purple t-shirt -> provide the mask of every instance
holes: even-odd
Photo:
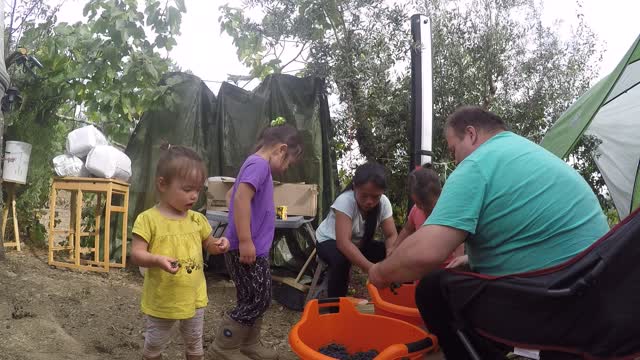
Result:
[[[275,208],[273,196],[273,182],[269,162],[263,158],[257,155],[251,155],[245,161],[239,172],[232,190],[231,201],[229,208],[229,223],[226,231],[226,235],[230,243],[230,250],[237,250],[239,247],[239,240],[234,219],[234,199],[238,184],[243,183],[249,184],[255,190],[255,194],[251,202],[251,212],[250,227],[252,239],[256,249],[256,256],[268,256],[273,240],[275,228]]]

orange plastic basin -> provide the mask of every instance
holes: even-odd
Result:
[[[416,306],[415,299],[415,291],[417,282],[403,284],[395,290],[396,295],[388,288],[380,290],[371,283],[367,283],[367,289],[374,305],[374,310],[375,314],[401,320],[420,327],[425,327],[424,323]]]
[[[289,334],[289,343],[293,351],[303,360],[330,360],[334,359],[318,352],[319,349],[330,344],[339,344],[345,346],[348,352],[353,353],[374,349],[380,353],[375,360],[410,359],[420,360],[426,353],[438,347],[436,337],[418,327],[396,319],[377,315],[365,314],[358,312],[352,302],[345,298],[334,299],[311,300],[305,307],[301,320],[292,328]],[[325,313],[331,309],[333,313]]]

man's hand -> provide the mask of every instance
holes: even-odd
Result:
[[[469,261],[468,260],[468,255],[462,255],[464,256],[459,256],[455,258],[448,264],[447,264],[446,268],[457,268],[461,267],[468,266]]]
[[[176,260],[172,258],[165,256],[159,255],[155,255],[155,266],[161,269],[172,274],[175,274],[179,269],[179,267]]]
[[[385,280],[383,276],[379,272],[380,268],[379,264],[375,264],[369,268],[368,274],[369,282],[371,283],[379,289],[383,289],[389,287],[391,283],[390,281]]]
[[[240,241],[239,247],[240,261],[241,263],[249,265],[255,263],[256,259],[256,250],[254,245],[252,241]]]

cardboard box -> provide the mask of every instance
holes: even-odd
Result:
[[[317,213],[318,195],[318,186],[315,184],[304,184],[284,183],[274,182],[274,200],[275,206],[286,206],[288,216],[300,216],[315,217]],[[225,198],[227,192],[233,185],[236,179],[228,177],[216,177],[208,179],[207,194],[207,209],[217,211],[228,211]]]
[[[318,186],[314,184],[275,183],[274,184],[274,200],[275,206],[287,206],[287,216],[302,216],[315,217],[317,213],[318,197]]]
[[[228,211],[225,197],[228,190],[232,188],[236,178],[228,177],[213,177],[208,179],[207,184],[207,191],[206,195],[207,199],[207,210],[220,211]]]

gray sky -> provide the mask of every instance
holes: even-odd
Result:
[[[187,12],[183,17],[181,36],[177,39],[178,45],[169,55],[184,69],[188,69],[204,80],[225,81],[228,74],[247,74],[248,70],[239,62],[230,38],[225,34],[221,34],[217,20],[220,14],[217,8],[222,4],[229,3],[233,5],[241,5],[241,0],[186,0]],[[637,20],[637,14],[640,14],[640,0],[583,0],[583,10],[586,21],[601,41],[605,52],[598,78],[606,75],[613,70],[619,61],[640,33],[640,24]],[[571,25],[575,23],[576,2],[572,0],[543,0],[544,8],[543,18],[549,25],[558,19],[561,23],[561,32],[568,33]],[[82,10],[85,0],[66,0],[59,15],[59,21],[75,22],[82,19]],[[210,87],[217,92],[219,84],[209,83]],[[54,5],[61,0],[46,0]]]

